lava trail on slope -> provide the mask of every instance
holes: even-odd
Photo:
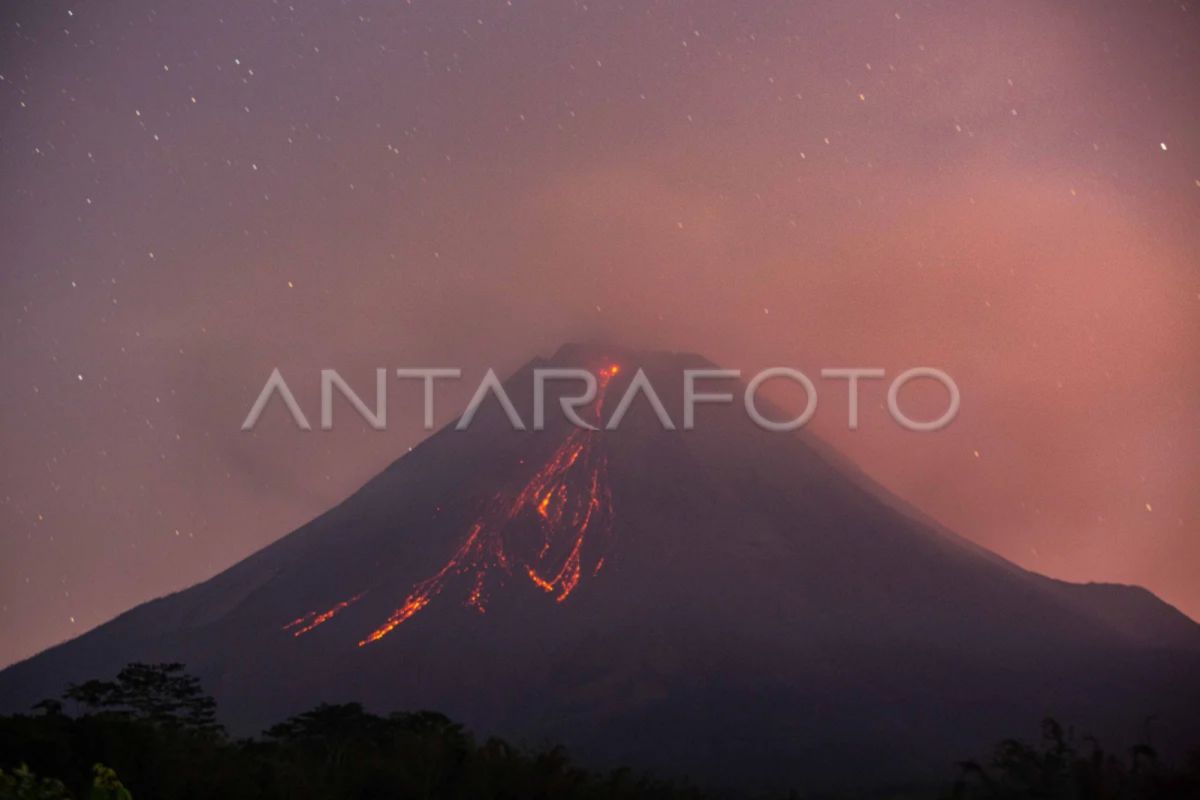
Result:
[[[577,588],[587,571],[593,576],[602,570],[612,529],[612,501],[601,429],[572,428],[565,438],[515,496],[501,493],[492,497],[470,527],[464,541],[440,570],[416,584],[399,607],[380,625],[359,642],[359,647],[378,641],[431,604],[438,597],[461,588],[464,605],[485,614],[489,595],[511,578],[526,579],[561,603]],[[361,598],[364,591],[322,612],[312,611],[282,626],[299,637],[327,622]],[[599,428],[606,391],[619,366],[613,363],[598,371],[597,396],[592,409]]]

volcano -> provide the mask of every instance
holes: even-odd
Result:
[[[73,681],[109,676],[129,661],[183,661],[216,697],[228,727],[247,734],[318,703],[359,701],[376,710],[437,709],[482,733],[530,744],[563,743],[586,765],[625,765],[717,784],[809,786],[943,778],[955,760],[979,753],[1000,737],[1030,731],[1049,714],[1116,744],[1142,735],[1151,716],[1156,745],[1193,744],[1200,691],[1200,626],[1140,587],[1066,583],[1024,570],[944,529],[892,496],[811,435],[761,431],[735,406],[702,406],[695,430],[665,431],[646,403],[634,402],[618,430],[581,429],[549,414],[545,430],[515,431],[495,402],[485,404],[468,430],[441,429],[327,513],[202,584],[140,606],[101,627],[0,672],[0,706],[21,711]],[[504,385],[528,421],[535,367],[583,367],[598,375],[598,397],[587,411],[597,419],[642,368],[676,420],[682,403],[681,370],[714,366],[698,356],[570,345],[517,371]]]

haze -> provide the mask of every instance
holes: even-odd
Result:
[[[696,351],[727,368],[877,366],[894,374],[918,364],[944,368],[963,390],[959,418],[936,435],[903,432],[886,416],[883,382],[864,384],[860,430],[845,431],[845,388],[824,384],[814,428],[887,486],[961,534],[1028,568],[1067,580],[1139,583],[1199,619],[1200,329],[1200,96],[1197,11],[1184,4],[915,2],[613,4],[498,2],[127,2],[119,4],[9,3],[0,14],[0,341],[3,456],[0,460],[0,663],[9,663],[91,628],[131,606],[206,578],[332,506],[422,438],[420,385],[391,385],[394,424],[379,433],[360,423],[303,434],[274,406],[252,435],[238,428],[267,376],[278,365],[310,414],[316,408],[319,369],[332,366],[366,395],[376,367],[461,366],[465,378],[437,395],[439,424],[462,408],[487,366],[503,373],[570,340],[609,340],[640,348]]]

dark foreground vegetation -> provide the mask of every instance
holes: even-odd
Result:
[[[257,739],[234,740],[216,723],[216,704],[178,664],[130,664],[112,681],[94,680],[68,687],[61,699],[39,702],[31,714],[0,717],[0,800],[185,800],[205,798],[254,798],[258,800],[362,800],[412,798],[468,800],[562,798],[627,800],[725,797],[682,784],[662,782],[624,770],[598,774],[573,765],[562,748],[527,752],[494,737],[482,742],[441,714],[426,711],[376,716],[356,704],[324,705],[274,726]],[[1138,746],[1127,754],[1107,753],[1092,739],[1077,740],[1051,719],[1045,721],[1039,746],[1004,740],[987,763],[962,762],[941,788],[877,794],[873,797],[999,800],[1034,798],[1124,800],[1200,798],[1200,751],[1178,766],[1163,765],[1149,746]],[[817,796],[793,791],[791,797]]]

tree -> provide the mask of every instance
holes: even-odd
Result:
[[[199,679],[185,672],[181,663],[161,663],[157,664],[131,663],[121,670],[114,681],[90,680],[82,684],[71,684],[64,694],[66,698],[77,702],[91,710],[125,716],[158,724],[175,725],[199,731],[216,732],[222,729],[216,721],[216,704],[214,699],[203,692]]]
[[[71,700],[89,710],[104,710],[110,706],[114,695],[117,689],[116,684],[110,681],[103,681],[96,679],[92,679],[80,684],[69,684],[63,695],[66,699]]]
[[[118,778],[114,770],[97,762],[93,767],[93,780],[89,800],[132,800],[131,794]]]
[[[71,796],[61,781],[36,776],[25,764],[21,764],[9,774],[0,768],[0,800],[71,800]]]
[[[32,706],[33,710],[42,712],[45,716],[52,717],[61,717],[63,714],[63,704],[60,700],[52,698],[48,698],[40,701]]]

